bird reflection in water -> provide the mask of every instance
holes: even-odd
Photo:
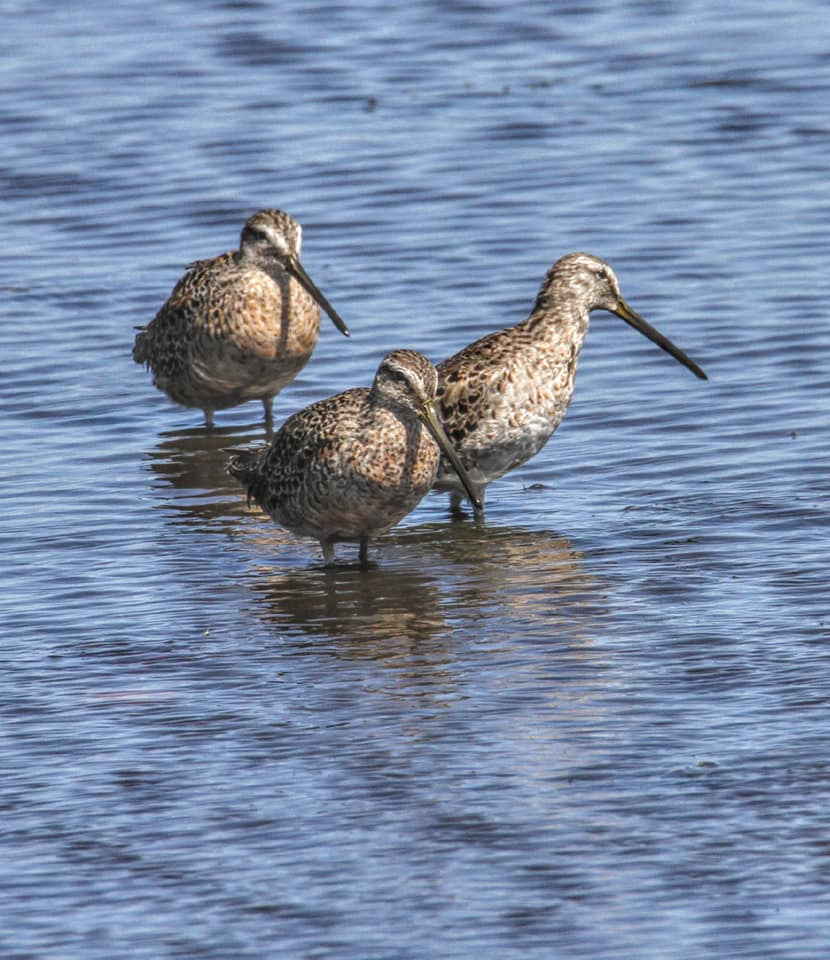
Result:
[[[518,641],[562,643],[575,648],[590,641],[596,620],[606,612],[609,585],[590,568],[572,542],[556,532],[490,525],[430,523],[399,526],[383,537],[383,574],[347,564],[331,569],[308,564],[308,547],[302,540],[248,510],[238,493],[238,483],[224,471],[224,449],[247,444],[260,435],[260,423],[241,428],[220,428],[211,433],[198,428],[164,433],[147,458],[162,500],[159,506],[176,517],[174,522],[227,535],[259,565],[240,574],[256,599],[255,611],[276,628],[306,637],[336,639],[339,654],[388,660],[403,656],[425,657],[439,663],[455,653],[468,634],[477,645]]]
[[[586,565],[583,555],[568,538],[551,531],[477,524],[465,525],[455,523],[450,536],[438,537],[432,525],[406,529],[399,535],[413,554],[415,563],[422,548],[425,554],[420,563],[428,564],[427,554],[432,554],[433,568],[454,569],[452,605],[469,620],[482,625],[486,637],[508,639],[519,637],[556,641],[560,637],[566,641],[580,643],[589,638],[596,618],[606,612],[609,585]]]
[[[218,427],[206,432],[202,427],[163,432],[154,448],[147,451],[145,459],[157,482],[153,484],[159,491],[167,494],[158,506],[175,514],[181,519],[211,524],[221,521],[235,522],[235,518],[248,512],[240,501],[238,483],[225,472],[226,448],[257,442],[261,436],[261,424],[255,423],[248,426]]]
[[[441,607],[439,586],[436,580],[413,565],[411,569],[384,569],[382,577],[377,571],[353,565],[343,565],[337,568],[323,567],[259,570],[251,583],[252,592],[261,604],[259,609],[265,619],[282,629],[296,627],[305,636],[325,636],[359,644],[363,654],[371,656],[373,650],[386,657],[396,649],[406,650],[447,633],[448,626]]]
[[[388,656],[393,649],[413,651],[426,641],[454,644],[453,635],[473,631],[481,644],[519,638],[556,640],[560,635],[570,644],[588,641],[595,618],[605,610],[607,585],[589,571],[571,541],[550,532],[521,529],[454,525],[451,537],[442,523],[403,527],[387,535],[383,576],[350,565],[336,570],[317,567],[304,570],[272,568],[258,570],[250,585],[264,617],[283,631],[294,628],[302,635],[322,636],[358,645],[352,652],[368,656]]]

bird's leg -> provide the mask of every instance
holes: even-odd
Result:
[[[335,562],[334,541],[329,539],[322,539],[320,542],[322,548],[325,566],[333,566]]]
[[[204,413],[205,427],[208,429],[213,429],[215,425],[214,418],[214,411],[209,408],[204,408],[203,413]]]
[[[274,433],[273,404],[273,396],[267,398],[263,398],[265,437],[267,442],[271,443]]]
[[[368,544],[369,540],[367,535],[360,538],[359,561],[361,567],[365,568],[369,566],[368,553]]]

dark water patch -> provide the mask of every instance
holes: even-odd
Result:
[[[257,32],[239,31],[229,31],[224,34],[218,44],[217,51],[220,57],[226,57],[244,66],[256,68],[271,65],[282,65],[304,61],[313,48],[309,46],[266,37]]]

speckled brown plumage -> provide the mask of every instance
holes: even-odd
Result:
[[[579,354],[588,328],[590,311],[600,308],[615,313],[704,380],[705,373],[670,341],[639,317],[621,296],[617,279],[610,265],[587,253],[572,253],[561,258],[548,271],[529,317],[515,326],[485,336],[439,364],[438,410],[448,435],[482,499],[485,486],[530,459],[542,448],[566,414],[572,396]],[[462,496],[453,470],[442,461],[434,488],[450,492],[453,507],[458,508]]]
[[[248,497],[279,523],[297,534],[318,538],[327,564],[334,561],[333,543],[340,541],[359,541],[361,563],[367,563],[368,539],[391,528],[417,505],[433,484],[442,450],[450,457],[454,457],[432,406],[437,386],[437,374],[432,364],[420,354],[410,350],[397,350],[385,357],[378,368],[371,388],[356,388],[313,404],[290,417],[275,435],[269,447],[237,453],[228,463],[228,470],[246,486]]]
[[[301,227],[293,218],[280,210],[261,210],[250,218],[243,227],[239,250],[192,263],[152,322],[137,334],[132,357],[152,370],[154,384],[180,405],[202,408],[207,425],[213,424],[213,412],[255,399],[263,401],[266,419],[270,423],[273,398],[296,376],[311,356],[319,337],[321,305],[344,334],[349,335],[345,325],[300,265]]]

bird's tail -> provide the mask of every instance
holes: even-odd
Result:
[[[135,338],[133,350],[133,358],[136,363],[145,364],[149,362],[150,356],[148,338],[146,334],[146,328],[142,327],[137,327],[138,332]]]
[[[253,501],[260,502],[260,489],[262,485],[262,466],[268,447],[260,448],[236,449],[226,449],[225,452],[231,456],[226,463],[226,471],[232,476],[239,480],[246,490],[249,504]]]

